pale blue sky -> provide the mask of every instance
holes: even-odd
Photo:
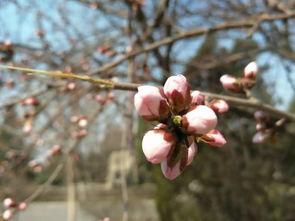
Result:
[[[38,39],[35,35],[36,27],[36,9],[30,5],[38,5],[40,10],[50,14],[50,15],[58,24],[60,18],[56,10],[60,9],[60,3],[64,3],[66,0],[49,0],[45,1],[31,0],[30,1],[22,0],[21,3],[26,6],[28,11],[21,11],[16,8],[14,4],[6,4],[1,6],[0,11],[0,41],[10,39],[12,42],[28,44],[34,46],[38,46]],[[265,73],[263,73],[263,78],[272,86],[267,89],[273,92],[275,98],[282,101],[281,103],[277,105],[279,108],[286,109],[291,99],[294,98],[294,92],[291,87],[289,81],[291,79],[295,82],[294,72],[295,73],[294,66],[292,67],[293,72],[288,74],[292,77],[288,79],[285,69],[278,58],[266,52],[257,58],[258,65],[269,64],[271,68]],[[74,27],[82,32],[87,32],[91,33],[91,26],[87,25],[83,25],[91,17],[97,16],[94,12],[85,7],[69,1],[65,10],[68,15],[74,15],[69,17],[72,23],[76,24]],[[174,46],[174,50],[177,50],[179,58],[185,61],[194,56],[196,50],[200,45],[202,38],[197,39],[193,39],[188,43],[184,44],[180,42]],[[54,39],[56,43],[56,50],[66,48],[67,46],[63,41],[63,37],[58,33],[50,33],[50,30],[54,30],[55,27],[48,23],[43,23],[45,29],[49,32],[46,37]],[[108,21],[99,16],[98,25],[102,27],[108,25]],[[175,73],[183,72],[183,67],[175,65],[174,70]],[[230,47],[231,45],[231,40],[224,40],[223,46]],[[88,41],[93,41],[93,36],[90,33]],[[254,36],[259,41],[263,43],[259,36]],[[83,13],[83,16],[73,16],[79,13]],[[68,29],[67,31],[71,34],[73,30]],[[33,13],[26,13],[30,11]]]

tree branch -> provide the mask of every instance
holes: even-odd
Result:
[[[219,24],[213,27],[206,28],[202,28],[186,32],[181,33],[173,37],[168,37],[161,40],[155,42],[149,45],[142,49],[129,53],[118,59],[112,62],[106,64],[101,67],[91,71],[86,74],[90,74],[88,75],[98,74],[116,66],[129,59],[143,53],[151,51],[155,49],[164,45],[170,44],[174,42],[182,39],[196,37],[205,34],[213,33],[218,31],[225,30],[245,28],[250,28],[256,25],[257,23],[268,22],[276,20],[280,20],[284,19],[295,18],[295,13],[290,14],[286,14],[268,15],[269,14],[254,15],[253,17],[243,20],[235,22],[228,22],[221,24]]]
[[[0,68],[4,68],[8,69],[17,70],[39,74],[47,75],[53,77],[68,78],[72,79],[72,78],[80,80],[89,82],[97,85],[103,89],[112,89],[132,91],[137,91],[137,89],[141,84],[130,83],[118,82],[114,82],[114,81],[97,78],[93,78],[85,75],[67,74],[59,72],[55,72],[42,70],[36,70],[34,69],[17,67],[0,65]],[[246,99],[229,96],[212,93],[206,92],[201,91],[204,95],[211,99],[222,99],[226,101],[231,105],[242,107],[248,107],[253,108],[258,110],[262,110],[272,115],[276,116],[280,118],[285,118],[288,120],[295,122],[295,115],[291,113],[279,110],[269,105],[253,99]]]

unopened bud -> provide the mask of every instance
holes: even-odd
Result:
[[[210,145],[216,147],[220,147],[226,144],[226,141],[222,134],[221,134],[218,130],[214,129],[212,130],[206,134],[201,137],[201,140],[204,141]]]
[[[215,112],[220,114],[224,113],[228,111],[229,107],[226,101],[221,99],[216,99],[218,100],[214,100],[210,102],[209,107],[215,111]]]
[[[25,202],[21,202],[18,206],[18,209],[21,211],[25,210],[27,208],[27,204]]]
[[[138,91],[135,95],[134,98],[134,102],[135,108],[140,115],[146,120],[152,121],[157,120],[165,119],[168,116],[169,112],[169,107],[167,102],[164,96],[163,91],[162,89],[152,86],[140,86],[139,88],[138,86]]]
[[[217,123],[217,117],[214,111],[210,108],[204,105],[200,105],[192,108],[182,117],[182,124],[183,128],[187,133],[196,135],[201,134],[205,134],[207,133],[215,127]]]
[[[205,101],[205,96],[199,91],[196,90],[192,92],[191,93],[192,100],[191,103],[195,105],[204,105]]]
[[[170,154],[174,147],[175,143],[175,139],[173,135],[169,132],[165,130],[166,125],[162,124],[154,129],[149,131],[144,135],[142,142],[142,148],[147,160],[154,164],[159,163],[167,159],[168,155]],[[160,127],[162,129],[157,129]]]
[[[13,214],[12,210],[5,210],[2,215],[2,216],[4,220],[8,220],[12,219],[13,215]]]
[[[263,131],[259,131],[253,136],[252,141],[254,143],[262,143],[266,140],[267,136],[267,134]]]
[[[164,93],[168,101],[174,112],[178,113],[186,109],[190,106],[192,98],[190,92],[190,88],[186,78],[182,75],[175,75],[177,76],[173,76],[169,77],[164,85]]]
[[[226,89],[233,92],[238,93],[243,91],[243,87],[242,86],[239,82],[237,78],[231,75],[223,75],[220,79],[220,81],[225,89]]]
[[[58,154],[62,149],[61,145],[55,145],[50,149],[48,151],[48,155],[50,156],[54,156]]]
[[[17,205],[16,201],[11,198],[5,198],[3,202],[3,206],[6,208],[11,208],[16,206]]]
[[[244,69],[244,77],[250,79],[255,80],[258,70],[258,68],[256,62],[250,62]]]

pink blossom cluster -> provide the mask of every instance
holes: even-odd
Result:
[[[258,68],[256,62],[250,62],[244,69],[242,78],[238,78],[234,76],[226,74],[221,77],[220,80],[224,88],[232,92],[239,93],[243,93],[247,90],[252,88],[255,85],[257,72],[258,72]]]
[[[184,75],[170,76],[162,89],[154,86],[140,86],[134,98],[134,104],[137,111],[141,117],[148,121],[157,121],[160,123],[144,135],[142,142],[142,149],[148,161],[154,164],[160,163],[163,174],[168,179],[172,180],[179,176],[183,171],[192,161],[197,151],[197,147],[196,143],[201,141],[209,144],[215,147],[221,147],[227,142],[219,131],[215,129],[217,122],[217,118],[216,113],[223,113],[228,110],[228,106],[226,102],[222,100],[214,100],[205,106],[205,96],[198,91],[191,91],[188,83]]]
[[[5,198],[3,201],[3,206],[5,209],[2,214],[2,215],[0,214],[4,220],[9,220],[13,218],[14,212],[17,208],[20,211],[22,211],[26,209],[27,208],[27,204],[24,202],[18,202],[15,200],[11,198]]]

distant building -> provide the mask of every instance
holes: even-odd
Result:
[[[123,178],[127,179],[128,182],[131,182],[134,178],[136,173],[135,163],[135,159],[131,152],[128,150],[116,150],[111,153],[109,158],[108,165],[108,171],[106,181],[106,188],[112,188],[121,184]]]

